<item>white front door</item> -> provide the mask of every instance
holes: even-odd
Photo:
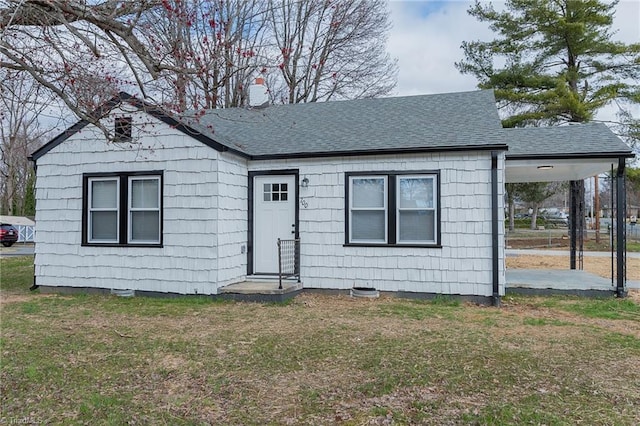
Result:
[[[254,177],[253,204],[254,213],[253,234],[253,270],[255,274],[269,274],[278,273],[277,239],[295,239],[295,214],[296,192],[294,175],[266,175]]]

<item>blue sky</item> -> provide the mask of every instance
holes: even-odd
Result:
[[[398,83],[394,95],[398,96],[463,91],[475,90],[477,82],[474,77],[459,74],[453,63],[462,59],[461,42],[465,40],[490,40],[493,36],[486,24],[478,22],[466,12],[473,2],[460,0],[441,1],[391,0],[389,6],[393,26],[388,43],[388,50],[392,56],[398,59],[399,68]],[[640,0],[623,0],[617,6],[614,21],[614,28],[618,31],[614,38],[627,43],[640,42]],[[602,112],[600,117],[604,119],[613,118],[614,114],[613,108]],[[493,4],[499,10],[505,3],[498,1]],[[640,107],[637,107],[633,114],[640,117]]]
[[[446,9],[447,5],[454,0],[445,1],[447,0],[439,1],[409,0],[405,1],[392,0],[392,2],[405,3],[403,7],[405,7],[408,12],[413,13],[419,16],[424,18],[433,13],[435,13],[443,9]]]

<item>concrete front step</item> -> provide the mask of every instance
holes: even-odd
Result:
[[[277,279],[267,279],[262,277],[258,279],[251,278],[246,281],[228,285],[219,289],[218,292],[219,297],[239,301],[262,302],[283,302],[293,298],[302,291],[302,284],[296,280],[282,280],[282,289],[279,289],[279,283]]]
[[[302,289],[302,283],[295,281],[287,281],[283,280],[282,285],[283,289],[278,289],[279,285],[278,280],[266,281],[268,280],[251,280],[232,284],[219,289],[219,293],[223,294],[226,293],[249,294],[283,294]]]

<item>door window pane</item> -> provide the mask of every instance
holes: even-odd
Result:
[[[271,184],[264,184],[263,189],[263,201],[288,201],[288,183],[273,183]]]

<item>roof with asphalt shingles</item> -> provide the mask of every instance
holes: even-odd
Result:
[[[631,153],[630,148],[603,123],[585,123],[551,127],[508,128],[504,130],[509,148],[506,158],[521,157],[533,157],[537,155],[563,155],[567,156],[584,153],[594,154],[621,153]]]
[[[209,110],[197,120],[188,121],[188,125],[222,144],[256,157],[299,154],[366,152],[383,150],[440,149],[506,145],[492,90],[470,92],[315,103],[280,105],[249,109],[237,108]]]
[[[167,112],[123,92],[95,112],[96,116],[104,116],[121,102],[129,103],[217,150],[229,150],[235,154],[254,159],[411,152],[486,149],[509,149],[506,159],[531,158],[538,156],[579,157],[587,155],[631,157],[633,151],[603,124],[586,124],[555,127],[543,127],[508,129],[502,129],[492,90],[300,104],[274,105],[262,108],[235,108],[208,110],[203,114],[190,114],[178,115]],[[85,127],[90,122],[82,120],[63,132],[32,154],[34,161]]]

